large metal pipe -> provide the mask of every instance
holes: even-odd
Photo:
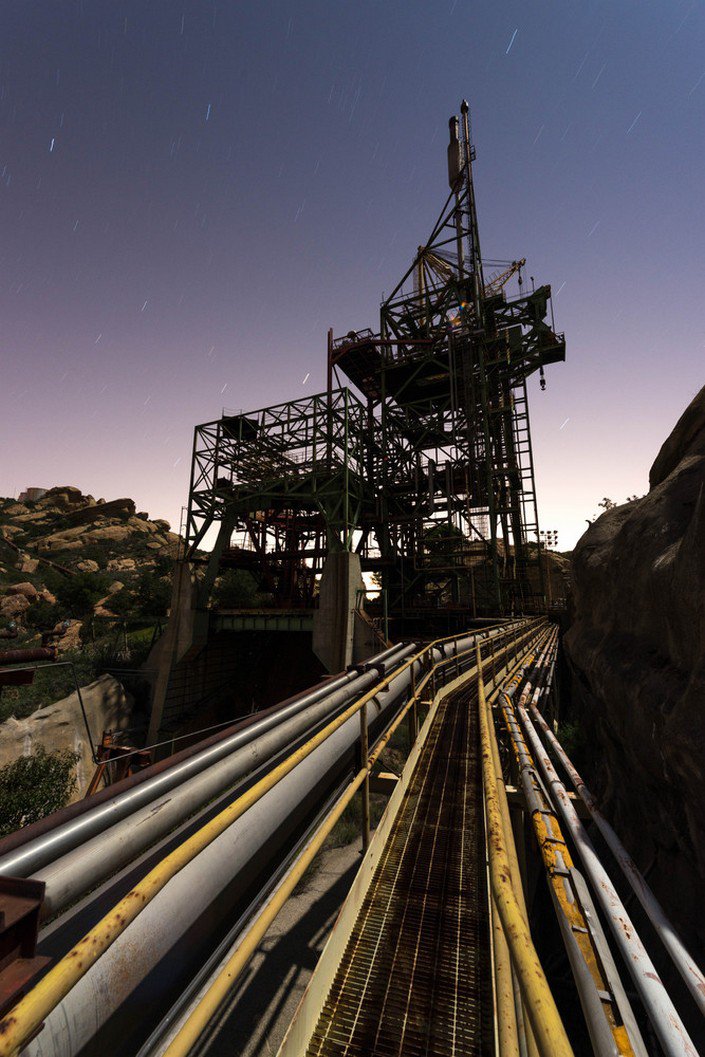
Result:
[[[46,1018],[44,1027],[22,1052],[27,1057],[72,1057],[87,1046],[86,1053],[99,1053],[104,1044],[97,1035],[112,1015],[121,1010],[120,1037],[121,1053],[135,1053],[149,1026],[143,1026],[142,1002],[158,1006],[187,964],[194,939],[219,928],[238,895],[252,880],[253,866],[265,854],[271,859],[290,835],[293,809],[317,803],[328,778],[347,759],[352,763],[360,734],[360,716],[354,715],[269,791],[239,819],[172,878]],[[406,698],[411,682],[411,669],[407,666],[367,708],[368,725],[388,722]],[[132,997],[132,1015],[120,1008]]]
[[[529,706],[534,719],[561,763],[625,876],[665,946],[687,986],[701,1013],[705,1016],[705,976],[691,956],[641,873],[614,830],[601,811],[594,796],[586,785],[534,702]]]
[[[29,876],[114,825],[243,746],[251,744],[255,739],[313,704],[329,698],[338,703],[356,692],[361,692],[379,678],[376,669],[364,675],[352,670],[298,698],[285,707],[271,713],[262,719],[209,746],[173,767],[156,774],[153,778],[101,803],[94,811],[87,811],[55,829],[43,834],[35,840],[10,851],[0,858],[0,874],[21,877]],[[401,663],[401,659],[415,649],[412,644],[387,651],[386,663]],[[375,665],[381,660],[373,657]]]
[[[378,662],[375,658],[375,669],[359,676],[333,693],[273,725],[207,768],[129,815],[35,872],[33,877],[44,882],[47,888],[41,910],[44,921],[52,917],[138,856],[182,822],[257,769],[294,744],[320,723],[379,681]],[[396,654],[394,660],[398,663],[414,648],[410,646]]]
[[[56,647],[51,646],[47,647],[23,648],[12,650],[0,651],[0,666],[5,666],[14,664],[35,662],[43,660],[54,660],[56,656]]]
[[[555,798],[555,803],[562,820],[571,836],[597,900],[602,908],[618,949],[632,977],[635,986],[666,1057],[697,1057],[697,1051],[656,970],[583,825],[525,709],[519,704],[517,708],[524,732],[531,746],[533,756],[544,781]]]
[[[395,647],[368,662],[371,670],[356,677],[336,691],[303,708],[304,698],[286,711],[289,719],[282,719],[280,715],[269,717],[266,723],[240,733],[246,740],[223,758],[218,758],[206,769],[189,778],[116,822],[108,821],[96,835],[47,863],[33,873],[32,878],[45,882],[46,888],[42,909],[43,921],[51,918],[137,857],[187,818],[298,740],[322,721],[373,686],[379,679],[379,674],[400,665],[414,649],[413,645]],[[469,635],[451,646],[450,653],[463,652],[475,639]],[[438,661],[448,649],[441,647],[431,652]],[[474,662],[471,654],[461,664],[465,668]],[[187,767],[183,765],[175,772],[184,776]],[[188,765],[193,769],[194,759]]]

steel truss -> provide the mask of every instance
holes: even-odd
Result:
[[[534,474],[526,384],[529,376],[547,365],[565,359],[565,339],[548,323],[551,289],[546,285],[524,292],[521,260],[491,263],[500,270],[485,282],[476,214],[468,109],[463,103],[461,118],[450,119],[449,194],[430,236],[395,289],[381,306],[379,330],[352,331],[336,341],[329,331],[327,393],[246,414],[230,415],[196,428],[187,529],[189,555],[194,555],[210,525],[221,526],[207,577],[211,581],[222,563],[253,570],[276,604],[311,604],[325,555],[335,549],[358,551],[363,568],[378,575],[391,617],[414,619],[439,606],[466,615],[532,612],[544,608]],[[342,374],[364,398],[333,384]],[[508,282],[517,280],[516,295],[507,296]]]

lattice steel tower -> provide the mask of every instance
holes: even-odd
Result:
[[[370,445],[369,476],[377,488],[375,511],[362,526],[358,547],[365,567],[379,573],[392,613],[410,618],[437,604],[475,613],[529,611],[544,606],[533,464],[526,387],[528,376],[544,366],[565,359],[565,341],[546,321],[550,296],[549,285],[523,293],[522,260],[482,262],[473,179],[474,154],[467,103],[463,101],[460,118],[451,117],[448,156],[449,195],[431,234],[398,285],[382,305],[379,332],[351,332],[338,341],[329,336],[329,391],[337,371],[341,371],[367,399],[369,428],[376,441]],[[518,295],[507,297],[507,285],[516,278]],[[486,280],[483,263],[500,269]]]

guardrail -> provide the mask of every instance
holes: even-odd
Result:
[[[369,774],[379,755],[406,714],[411,714],[412,730],[418,731],[418,707],[431,703],[421,697],[430,688],[431,701],[440,686],[472,668],[474,660],[474,645],[451,656],[444,656],[449,649],[468,637],[466,633],[434,641],[412,656],[339,714],[317,733],[162,860],[79,941],[0,1022],[0,1056],[13,1057],[40,1027],[43,1021],[173,877],[345,723],[359,713],[361,717],[361,757],[363,765],[343,794],[305,854],[313,858],[325,837],[345,806],[360,787],[369,806]],[[366,744],[367,726],[364,720],[367,704],[386,689],[394,679],[410,668],[411,694],[371,754]],[[514,621],[507,629],[489,628],[478,632],[476,638],[485,641],[494,668],[501,660],[518,657],[520,649],[536,632],[540,621]],[[277,912],[276,905],[268,903],[251,928],[252,936],[262,935]],[[364,820],[364,840],[369,840],[369,812],[367,808]],[[296,881],[293,873],[284,883],[290,892]],[[246,963],[246,953],[236,953],[238,966]],[[227,979],[232,987],[233,975],[228,974]]]

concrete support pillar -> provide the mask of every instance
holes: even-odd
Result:
[[[186,562],[176,562],[173,574],[170,614],[166,629],[149,654],[145,667],[157,671],[152,697],[152,704],[148,737],[148,745],[156,742],[161,723],[172,669],[189,653],[206,645],[208,628],[208,612],[196,609],[196,584],[190,564]]]
[[[312,647],[314,652],[328,672],[339,672],[354,661],[355,610],[358,592],[364,589],[359,555],[349,552],[329,552],[325,562],[320,584],[319,607],[314,615]]]

